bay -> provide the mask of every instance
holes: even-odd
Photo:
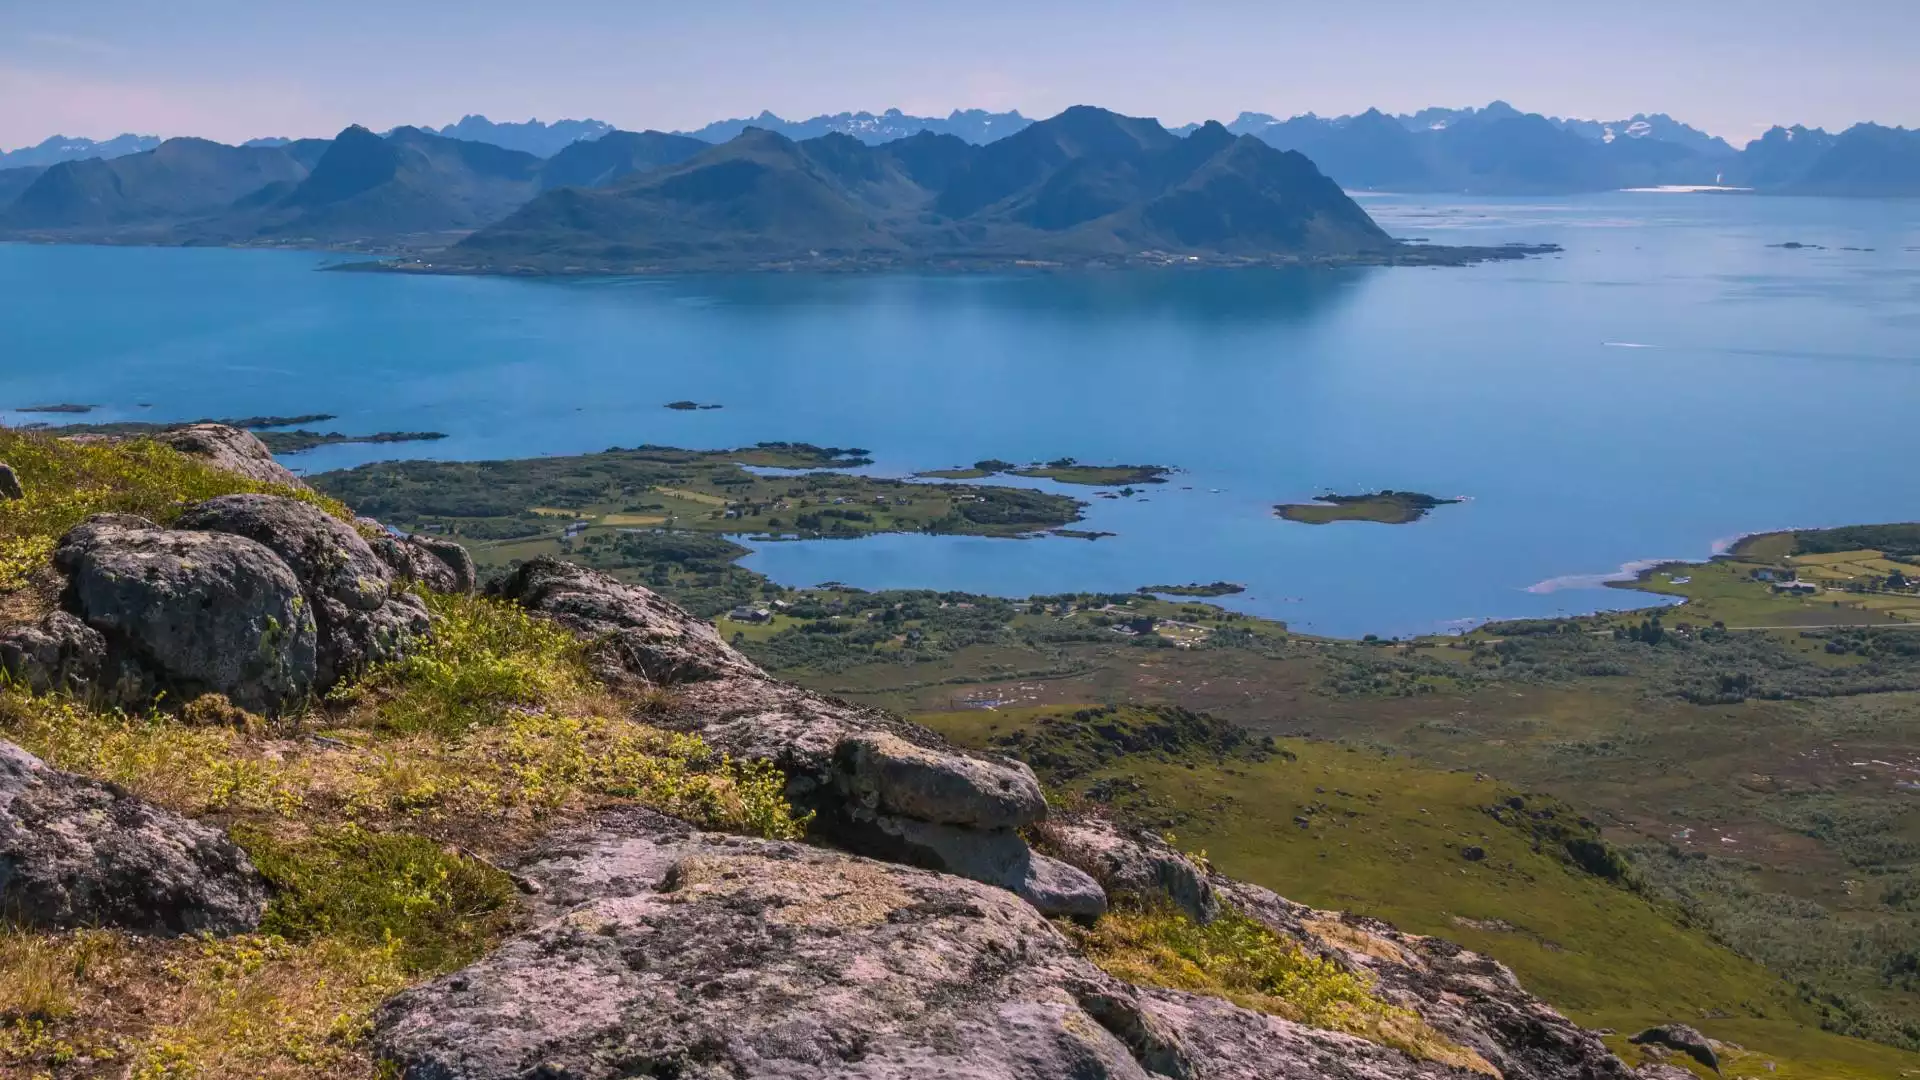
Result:
[[[1539,200],[1372,196],[1363,202],[1393,234],[1443,243],[1556,242],[1562,255],[1466,268],[983,276],[704,277],[575,281],[316,273],[337,256],[274,251],[0,245],[0,407],[69,401],[98,405],[87,421],[331,412],[337,431],[439,430],[440,443],[327,447],[288,459],[309,472],[402,455],[499,459],[649,443],[709,448],[780,439],[868,448],[889,475],[995,458],[1174,464],[1184,471],[1133,500],[1092,499],[1084,527],[1119,534],[1099,541],[906,536],[759,544],[747,564],[787,583],[951,588],[1016,595],[1225,579],[1250,587],[1226,604],[1330,635],[1419,633],[1493,617],[1544,616],[1647,602],[1597,582],[1638,559],[1700,557],[1744,531],[1919,518],[1920,203],[1621,193]],[[1272,517],[1273,503],[1385,487],[1471,498],[1412,525],[1298,525]],[[682,399],[723,404],[720,410],[678,413],[661,406]]]

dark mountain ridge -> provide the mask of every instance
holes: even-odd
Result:
[[[551,156],[541,168],[538,183],[541,191],[564,186],[601,187],[633,174],[677,163],[709,148],[710,144],[691,137],[654,131],[632,132],[615,130],[595,138],[575,141]]]
[[[495,226],[480,230],[436,261],[456,267],[567,270],[644,266],[697,267],[1006,261],[1081,262],[1142,256],[1241,259],[1386,257],[1396,243],[1307,159],[1211,124],[1183,139],[1152,121],[1081,106],[983,147],[927,132],[875,147],[838,133],[798,142],[760,128],[673,165],[596,190],[566,189],[545,194]]]

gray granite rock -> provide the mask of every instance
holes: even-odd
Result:
[[[316,687],[322,691],[374,664],[402,659],[428,630],[427,609],[417,596],[393,590],[392,571],[355,528],[308,503],[279,495],[237,494],[207,500],[188,509],[174,525],[178,529],[243,536],[269,548],[285,562],[299,582],[316,620],[318,650]]]
[[[17,625],[0,632],[0,674],[35,693],[64,692],[84,696],[99,690],[108,665],[106,637],[69,613],[58,611],[48,614],[37,623]]]
[[[1144,831],[1126,830],[1096,818],[1072,823],[1052,823],[1044,830],[1049,849],[1064,861],[1090,874],[1114,900],[1125,897],[1141,903],[1168,902],[1201,923],[1211,922],[1220,912],[1219,898],[1207,878],[1206,871],[1158,837]]]
[[[55,552],[55,565],[70,577],[65,599],[68,609],[105,637],[112,663],[133,663],[151,675],[157,686],[186,701],[208,692],[223,694],[237,706],[256,712],[273,712],[304,697],[316,687],[318,652],[314,613],[291,569],[271,550],[254,540],[227,534],[164,530],[142,519],[123,515],[100,515],[68,532]]]
[[[1411,1059],[1397,1051],[1240,1009],[1222,1000],[1130,987],[1089,964],[1037,911],[1003,891],[961,879],[790,843],[715,837],[640,811],[561,837],[520,867],[562,913],[463,970],[396,996],[375,1017],[374,1046],[408,1080],[498,1080],[675,1077],[683,1080],[1139,1080],[1173,1077],[1189,1080],[1465,1080],[1478,1075]]]
[[[245,854],[222,833],[138,800],[114,787],[55,770],[13,744],[0,741],[0,917],[38,928],[108,927],[153,934],[248,932],[259,925],[267,889]]]
[[[1650,1028],[1631,1036],[1629,1041],[1637,1045],[1656,1045],[1684,1053],[1706,1067],[1719,1071],[1719,1061],[1717,1051],[1712,1041],[1696,1029],[1688,1025],[1675,1023]]]
[[[307,485],[294,474],[278,463],[263,442],[250,432],[220,424],[203,423],[153,435],[155,440],[212,467],[264,483],[304,489]]]
[[[1043,819],[1048,806],[1032,770],[1020,762],[1000,762],[921,746],[887,731],[854,734],[840,741],[834,754],[834,781],[845,796],[879,813],[981,829],[1017,828]]]

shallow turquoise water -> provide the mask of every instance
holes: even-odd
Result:
[[[1093,501],[1085,527],[1119,533],[1101,541],[901,537],[763,545],[749,564],[785,582],[957,588],[1015,595],[1227,578],[1251,587],[1230,603],[1320,632],[1401,634],[1490,617],[1548,614],[1641,602],[1592,580],[1637,559],[1706,556],[1717,539],[1768,528],[1920,517],[1920,204],[1624,193],[1548,201],[1370,198],[1365,204],[1397,235],[1463,243],[1558,241],[1564,255],[1477,268],[1016,277],[779,277],[563,282],[313,273],[329,256],[284,252],[0,246],[0,406],[76,400],[102,406],[89,420],[337,412],[336,430],[435,429],[453,437],[430,445],[325,448],[293,460],[312,471],[418,451],[447,457],[511,457],[650,443],[700,447],[785,439],[871,448],[881,471],[899,473],[992,457],[1176,464],[1186,471],[1136,502]],[[1473,497],[1412,526],[1300,526],[1270,516],[1273,502],[1382,486]],[[726,406],[683,414],[660,407],[682,397]],[[1768,247],[1791,240],[1825,250]]]

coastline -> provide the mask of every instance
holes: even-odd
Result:
[[[485,276],[542,278],[572,278],[760,273],[777,274],[871,274],[902,273],[965,274],[1106,272],[1132,270],[1238,270],[1361,267],[1365,266],[1460,267],[1562,253],[1560,244],[1510,244],[1491,246],[1398,245],[1395,249],[1344,254],[1245,256],[1159,252],[1071,257],[948,254],[920,257],[870,256],[761,259],[752,258],[578,263],[428,261],[427,254],[378,258],[320,268],[340,272],[416,274],[434,276]]]

